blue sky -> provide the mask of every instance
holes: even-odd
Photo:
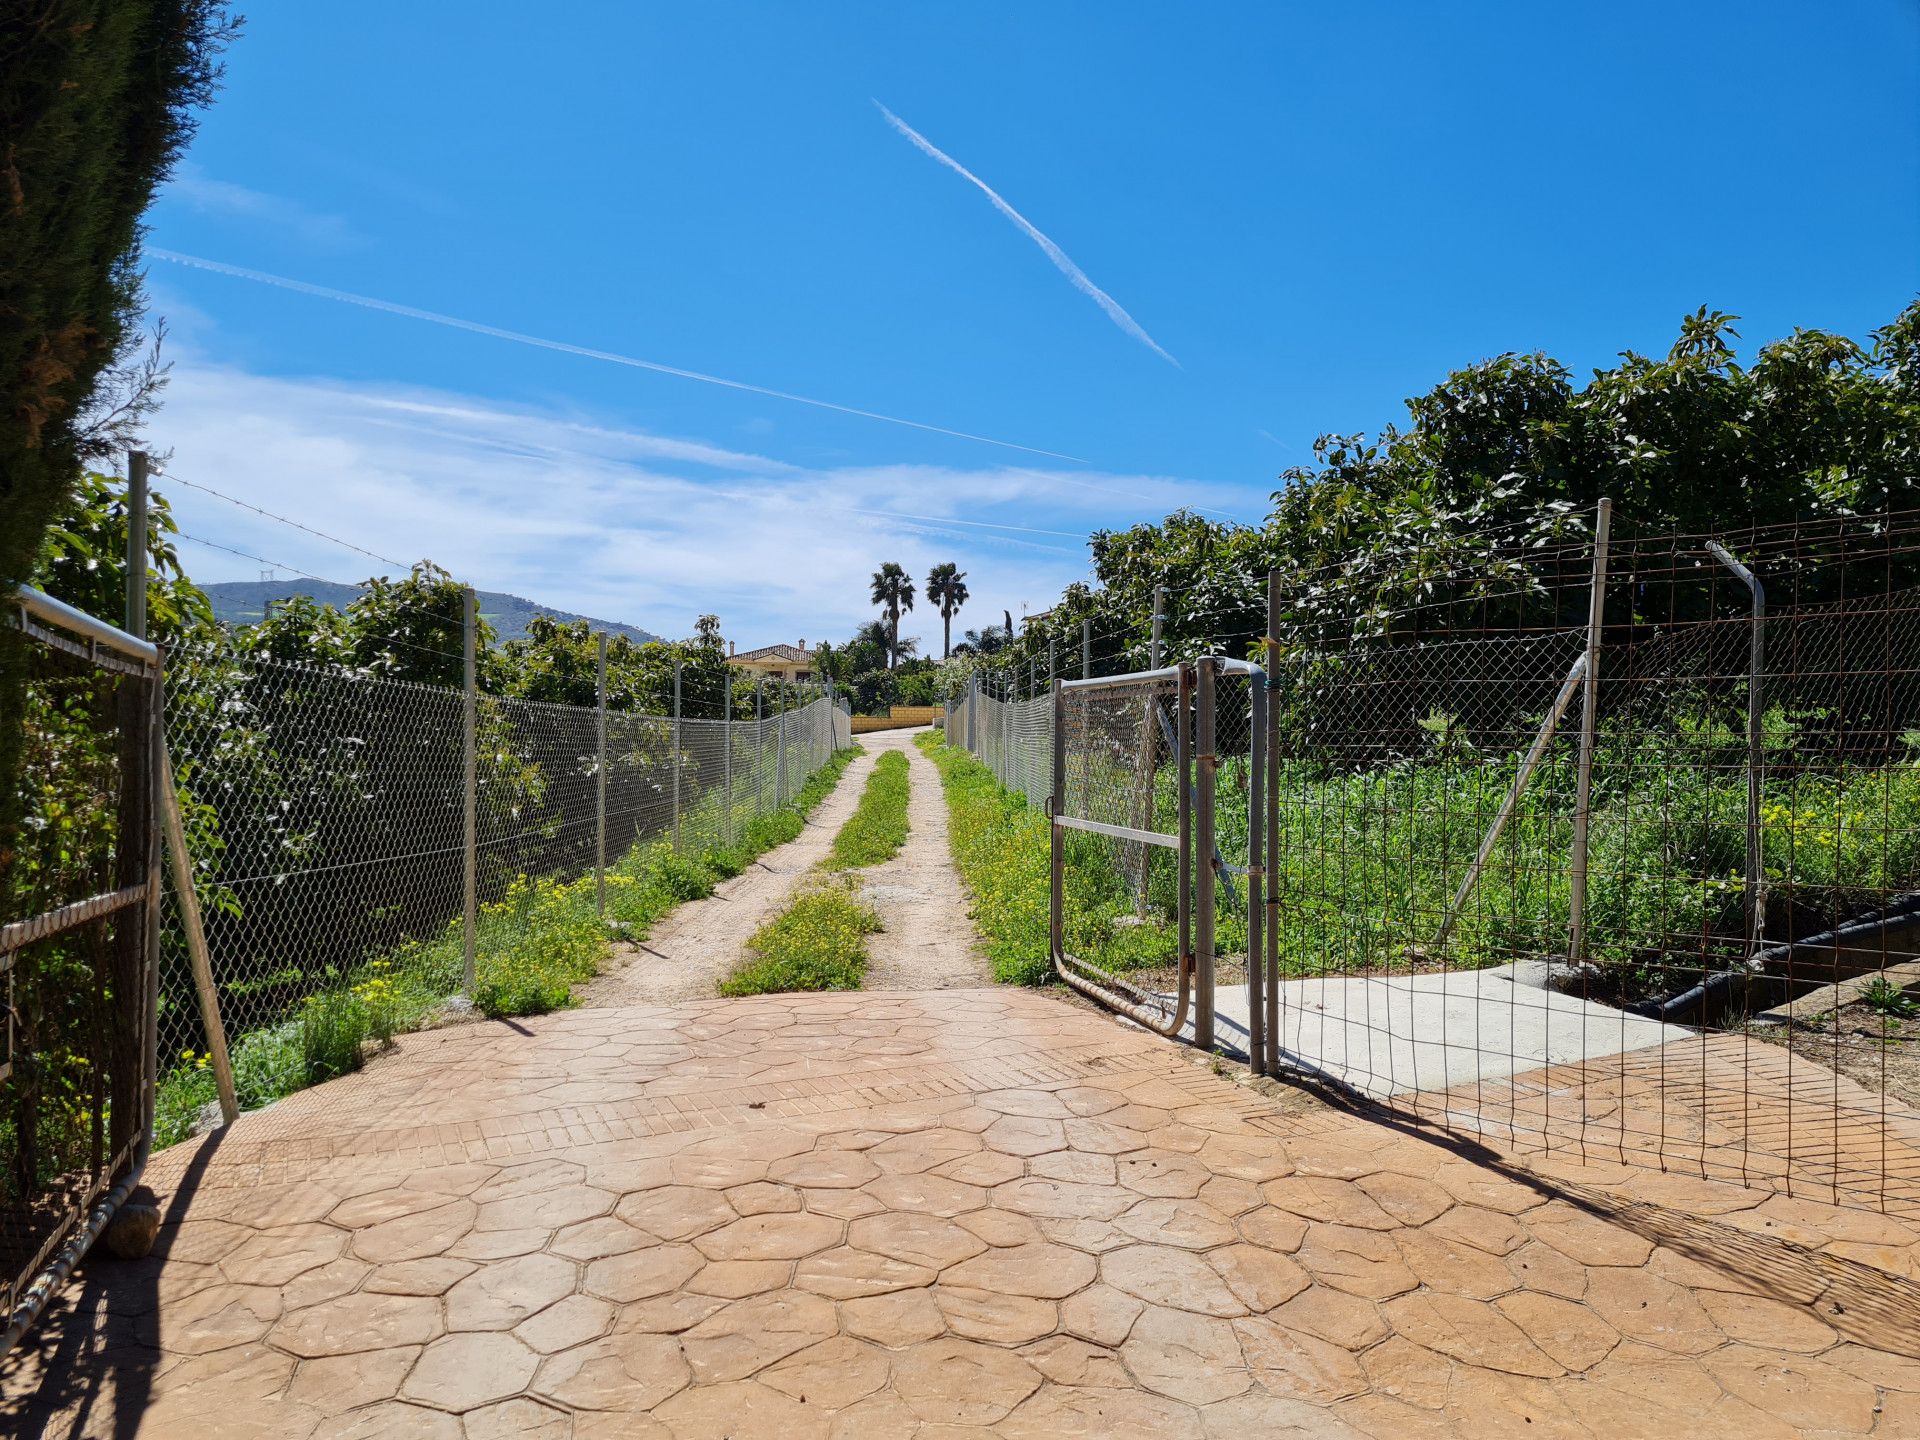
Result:
[[[1507,350],[1546,350],[1584,371],[1627,347],[1664,350],[1682,313],[1703,303],[1740,314],[1750,343],[1810,325],[1862,336],[1920,292],[1920,5],[1904,0],[1803,4],[900,5],[580,4],[566,8],[336,3],[258,7],[231,55],[227,85],[152,219],[150,246],[492,327],[913,421],[920,429],[486,335],[155,258],[149,288],[172,327],[176,377],[153,437],[177,473],[405,561],[426,554],[473,583],[679,635],[710,609],[742,645],[843,634],[866,615],[865,578],[881,561],[961,563],[976,595],[961,624],[1044,605],[1085,568],[1084,535],[1190,504],[1250,522],[1320,431],[1377,429],[1452,367]],[[375,563],[185,488],[171,494],[188,533],[331,578],[360,579]],[[199,579],[256,578],[259,564],[189,544]]]

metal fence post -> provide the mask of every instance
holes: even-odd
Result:
[[[1006,707],[1003,713],[1002,763],[1004,772],[1002,784],[1012,787],[1015,767],[1013,760],[1016,731],[1014,720],[1014,708],[1020,701],[1022,690],[1018,668],[1016,663]]]
[[[735,822],[732,771],[734,736],[732,688],[732,667],[730,663],[723,674],[723,740],[724,744],[723,775],[725,818],[723,835],[725,844],[730,847],[733,843]]]
[[[1163,637],[1163,624],[1165,616],[1167,590],[1165,586],[1156,586],[1154,593],[1149,661],[1149,669],[1159,669],[1162,665]]]
[[[108,1154],[114,1157],[133,1144],[143,1159],[150,1144],[157,1071],[157,961],[160,871],[158,806],[162,803],[159,767],[163,727],[163,673],[157,666],[143,681],[124,680],[119,687],[121,786],[117,864],[120,887],[148,885],[147,899],[138,911],[128,910],[113,923],[113,993],[140,997],[140,1003],[127,1005],[116,1018],[110,1048],[112,1088],[108,1103]],[[125,563],[125,630],[138,640],[146,637],[148,456],[133,450],[128,455],[128,530]]]
[[[1090,618],[1083,621],[1081,647],[1081,679],[1091,678],[1091,662],[1092,622]]]
[[[682,663],[676,658],[673,669],[672,720],[672,848],[677,854],[681,847],[681,778],[682,756]]]
[[[1265,855],[1264,832],[1267,806],[1265,744],[1267,724],[1266,676],[1247,676],[1249,694],[1247,928],[1248,1057],[1252,1074],[1268,1074],[1264,958],[1265,890],[1269,869]]]
[[[149,456],[142,451],[130,451],[128,455],[127,536],[124,609],[126,631],[137,638],[146,638],[147,598],[146,574],[147,562],[149,475]]]
[[[1583,683],[1583,700],[1576,786],[1569,902],[1569,960],[1575,964],[1583,964],[1587,956],[1586,905],[1589,876],[1592,760],[1596,734],[1599,672],[1611,514],[1611,499],[1603,498],[1598,502],[1593,546],[1592,573]]]
[[[1194,1044],[1204,1050],[1211,1050],[1214,1044],[1215,916],[1216,875],[1214,861],[1216,842],[1215,666],[1205,658],[1197,666],[1195,712],[1195,765],[1197,788],[1194,843],[1196,894],[1194,914],[1195,976]]]
[[[787,714],[785,685],[783,681],[775,693],[778,706],[776,729],[776,766],[775,775],[776,807],[785,803],[787,780]]]
[[[463,587],[463,643],[464,665],[463,700],[463,993],[471,1000],[476,987],[477,913],[477,608],[476,595],[471,587]]]
[[[607,703],[607,636],[603,633],[597,636],[596,651],[597,741],[596,780],[596,914],[603,919],[605,915],[606,823],[606,802],[608,757],[607,736],[608,726]]]
[[[755,684],[755,730],[754,745],[755,763],[754,786],[754,813],[759,814],[764,808],[764,797],[768,775],[764,741],[765,682],[763,677],[757,677]]]
[[[1063,722],[1063,687],[1056,677],[1051,686],[1052,741],[1050,759],[1050,781],[1047,808],[1050,849],[1050,890],[1049,913],[1050,953],[1057,967],[1066,952],[1064,929],[1064,852],[1062,830],[1057,818],[1062,812],[1064,804],[1066,728]]]
[[[1279,930],[1280,914],[1279,877],[1282,871],[1280,856],[1280,817],[1279,707],[1275,693],[1279,663],[1280,579],[1277,571],[1269,573],[1265,657],[1266,681],[1269,693],[1266,709],[1267,730],[1264,759],[1267,777],[1264,822],[1266,829],[1265,862],[1267,870],[1265,935],[1267,975],[1266,1002],[1267,1074],[1278,1074],[1282,1039],[1282,1016]]]
[[[1716,541],[1708,541],[1706,549],[1749,588],[1752,614],[1749,662],[1747,790],[1744,904],[1749,963],[1756,957],[1766,925],[1765,881],[1761,834],[1762,774],[1764,737],[1765,589],[1758,576]]]

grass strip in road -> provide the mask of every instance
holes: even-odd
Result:
[[[881,754],[868,780],[855,813],[842,827],[834,840],[826,868],[843,869],[870,866],[893,858],[900,850],[908,835],[907,807],[909,792],[908,759],[904,753],[892,749]]]
[[[748,957],[718,984],[719,994],[730,997],[798,991],[859,989],[868,964],[867,936],[882,929],[878,914],[860,899],[853,881],[841,872],[882,862],[897,855],[907,836],[908,762],[905,754],[890,750],[880,756],[865,785],[855,811],[840,828],[821,867],[825,874],[803,884],[781,913],[758,930],[747,942]]]
[[[867,936],[881,929],[878,914],[859,900],[850,881],[835,876],[810,882],[780,915],[761,927],[747,942],[751,958],[718,984],[721,995],[734,997],[781,992],[859,989],[867,966]]]

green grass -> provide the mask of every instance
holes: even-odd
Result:
[[[972,916],[999,982],[1032,985],[1046,984],[1052,976],[1049,948],[1050,861],[1047,819],[1018,793],[1004,789],[990,770],[965,751],[946,744],[935,731],[915,740],[941,772],[953,859],[972,897]],[[1131,887],[1099,857],[1100,837],[1071,835],[1065,908],[1067,948],[1074,954],[1114,973],[1173,964],[1176,958],[1176,936],[1151,904],[1146,923],[1116,923],[1136,919],[1136,897]],[[1088,854],[1077,853],[1084,839]]]
[[[1424,753],[1356,769],[1288,758],[1279,768],[1277,849],[1265,862],[1277,909],[1280,971],[1292,977],[1404,968],[1434,941],[1435,932],[1512,782],[1520,754],[1448,741]],[[1742,955],[1746,802],[1744,731],[1682,714],[1655,725],[1603,733],[1596,753],[1587,938],[1607,993],[1626,998],[1668,994]],[[1799,753],[1801,721],[1777,709],[1765,717],[1768,760],[1759,818],[1773,934],[1821,930],[1920,884],[1920,764],[1913,758],[1872,767],[1813,769]],[[1045,977],[1048,824],[972,757],[929,736],[920,742],[941,769],[951,815],[955,859],[974,897],[977,921],[1002,978],[1032,982]],[[1468,968],[1565,952],[1570,920],[1574,766],[1544,765],[1517,806],[1447,944],[1447,963]],[[1133,900],[1102,837],[1066,834],[1068,950],[1112,971],[1166,963],[1172,956],[1173,871],[1157,866],[1147,887],[1144,924],[1131,922]],[[1223,755],[1216,771],[1218,842],[1229,865],[1247,864],[1247,757]],[[1245,953],[1244,881],[1235,879],[1236,902],[1219,892],[1217,951]],[[1161,768],[1151,789],[1152,828],[1172,831],[1177,797],[1170,766]],[[1081,780],[1118,794],[1132,783],[1126,756],[1105,757],[1115,773]]]
[[[867,966],[867,936],[881,929],[877,913],[857,900],[850,880],[826,879],[799,894],[783,913],[759,929],[747,943],[752,958],[718,984],[721,995],[732,997],[795,991],[848,990],[859,989]]]
[[[594,875],[569,880],[522,876],[511,882],[502,898],[481,907],[476,928],[474,1007],[492,1018],[543,1013],[569,1005],[573,987],[594,977],[615,935],[642,940],[653,925],[681,903],[709,895],[720,881],[738,874],[761,854],[793,839],[860,750],[841,750],[811,775],[784,806],[738,823],[736,840],[678,854],[664,841],[635,846],[606,870],[606,921],[596,915]],[[339,974],[277,1024],[230,1038],[237,1099],[243,1109],[258,1108],[295,1091],[361,1067],[370,1047],[431,1022],[462,987],[463,925],[455,918],[436,937],[410,942]],[[154,1145],[164,1147],[186,1138],[200,1109],[215,1096],[206,1056],[187,1054],[159,1081]],[[703,817],[697,807],[683,826],[683,834],[720,833],[719,812]]]
[[[907,808],[909,792],[908,759],[901,751],[889,751],[881,755],[866,784],[857,809],[836,835],[829,858],[829,868],[840,869],[870,866],[891,859],[899,852],[908,834]]]

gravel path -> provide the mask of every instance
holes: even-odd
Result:
[[[952,862],[948,836],[948,814],[937,769],[911,741],[921,730],[872,733],[863,738],[871,750],[899,749],[909,760],[909,836],[898,856],[862,873],[864,897],[880,913],[885,929],[870,939],[870,967],[863,987],[869,990],[915,990],[972,987],[993,983],[989,966],[979,949],[963,887]]]
[[[870,733],[860,739],[867,752],[853,763],[796,840],[767,853],[739,876],[722,883],[711,897],[679,906],[642,943],[618,946],[607,970],[575,993],[579,1004],[590,1009],[714,999],[716,983],[743,958],[746,939],[783,909],[800,880],[825,857],[839,828],[852,814],[880,754],[892,748],[906,753],[910,765],[909,836],[899,855],[881,865],[853,872],[887,928],[872,938],[868,990],[915,990],[977,986],[992,983],[988,964],[978,950],[964,892],[949,853],[946,808],[936,767],[911,743],[918,730]]]
[[[826,856],[836,833],[855,808],[881,748],[867,742],[867,753],[851,763],[833,792],[812,812],[800,837],[764,854],[740,875],[722,883],[710,897],[683,904],[663,919],[645,941],[617,947],[606,971],[575,992],[579,1006],[610,1007],[715,999],[717,981],[732,970],[743,956],[745,940],[783,908],[798,881]]]

